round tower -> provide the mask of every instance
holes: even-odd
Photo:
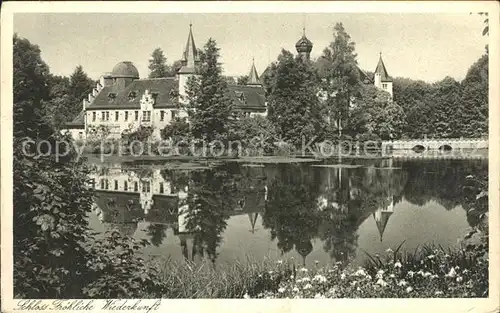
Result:
[[[306,37],[305,32],[305,28],[303,28],[303,35],[296,44],[295,46],[298,53],[303,59],[309,61],[310,59],[310,54],[312,50],[313,46],[313,43]]]
[[[114,67],[110,76],[111,76],[113,80],[113,84],[120,89],[125,89],[130,83],[136,79],[139,79],[139,73],[137,69],[132,62],[128,61],[124,61],[119,63]]]

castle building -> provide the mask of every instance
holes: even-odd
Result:
[[[137,68],[129,61],[124,61],[117,64],[112,71],[101,76],[96,86],[83,102],[83,108],[79,115],[71,122],[67,124],[63,132],[68,132],[76,139],[85,139],[92,130],[103,126],[109,129],[110,137],[119,138],[124,131],[132,131],[140,126],[149,126],[153,128],[153,138],[161,139],[161,130],[177,117],[187,117],[187,113],[177,105],[187,101],[186,84],[189,78],[196,75],[200,61],[194,38],[192,28],[190,24],[188,38],[181,58],[182,66],[175,77],[148,79],[141,79]],[[249,82],[247,86],[229,86],[229,96],[233,99],[236,109],[246,115],[267,115],[265,94],[254,64],[252,64]]]
[[[104,127],[109,130],[110,137],[119,138],[124,131],[132,131],[141,126],[148,126],[153,128],[153,137],[161,140],[161,130],[177,117],[186,119],[188,114],[177,105],[187,102],[186,84],[189,78],[195,76],[200,63],[199,53],[196,46],[193,34],[192,25],[190,25],[187,41],[183,51],[181,61],[182,65],[175,77],[148,79],[141,79],[137,69],[130,60],[117,63],[110,73],[105,73],[82,104],[82,111],[72,122],[66,123],[66,127],[61,131],[70,133],[73,138],[81,140],[86,139],[93,130]],[[228,85],[228,94],[234,102],[234,107],[245,116],[267,115],[267,105],[264,89],[260,79],[254,62],[252,62],[247,85]],[[358,67],[360,79],[366,84],[372,84],[381,89],[393,94],[392,80],[380,55],[379,61],[372,78]],[[298,55],[309,62],[313,44],[306,36],[304,27],[302,36],[295,45]]]

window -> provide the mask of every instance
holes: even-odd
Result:
[[[83,132],[79,132],[79,139],[82,139],[83,137]]]
[[[104,121],[105,121],[106,114],[107,113],[103,111],[102,113],[101,111],[101,120]]]
[[[135,121],[138,121],[138,118],[139,114],[138,113],[140,112],[136,111],[135,112]]]
[[[117,190],[118,190],[118,181],[116,180],[114,180],[114,189]]]
[[[152,94],[153,104],[157,104],[156,103],[158,96],[158,92],[153,92],[152,91],[151,96]]]
[[[143,111],[143,114],[142,121],[147,122],[151,121],[151,111]]]
[[[137,192],[138,190],[138,182],[134,182],[134,192]]]
[[[382,84],[383,89],[387,89],[387,84]]]
[[[150,192],[150,182],[146,181],[143,181],[142,186],[142,192]]]
[[[125,179],[124,184],[124,191],[128,191],[128,183]]]
[[[124,116],[125,121],[128,121],[128,116],[129,112],[127,111],[125,111],[125,118]]]
[[[128,96],[129,100],[129,101],[133,101],[136,97],[137,93],[135,91],[131,91]]]
[[[119,112],[117,111],[115,111],[115,121],[118,121],[119,117]]]
[[[100,181],[100,185],[101,189],[108,189],[108,180],[106,179],[101,179]]]
[[[160,121],[164,121],[165,116],[165,112],[166,111],[162,110],[160,112]]]
[[[159,185],[159,190],[160,188],[159,193],[163,194],[164,192],[164,186],[163,182],[160,182]]]
[[[176,110],[172,110],[171,113],[172,116],[171,116],[173,120],[176,116],[177,112]]]
[[[106,121],[109,121],[109,112],[106,112]]]
[[[96,112],[92,112],[92,121],[94,121],[95,123],[96,117]]]

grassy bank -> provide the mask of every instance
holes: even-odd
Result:
[[[214,266],[209,260],[199,263],[170,261],[156,264],[160,267],[161,279],[171,287],[165,297],[170,298],[432,298],[488,297],[488,258],[484,245],[478,244],[473,247],[467,246],[452,251],[432,246],[426,246],[411,252],[407,251],[402,252],[389,250],[382,256],[370,256],[364,267],[355,268],[343,267],[340,263],[329,265],[316,264],[313,268],[304,268],[296,266],[292,261],[274,261],[270,260],[258,261],[249,259],[245,262]]]

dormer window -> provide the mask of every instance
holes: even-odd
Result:
[[[137,92],[135,91],[131,91],[128,96],[129,101],[133,101],[137,96]]]
[[[245,102],[245,97],[243,92],[239,91],[235,91],[236,96],[239,101],[244,102]]]
[[[153,103],[156,104],[159,93],[157,92],[152,92],[151,95],[152,100],[153,98]]]
[[[116,97],[116,93],[110,93],[109,92],[108,97],[109,102],[110,102],[114,101]]]

